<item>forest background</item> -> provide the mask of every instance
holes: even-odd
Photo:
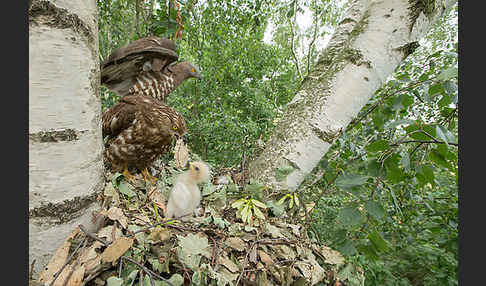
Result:
[[[285,205],[272,205],[272,213],[280,215],[285,212],[290,218],[305,224],[310,236],[336,249],[364,270],[367,285],[457,285],[458,257],[458,166],[458,109],[457,3],[433,27],[414,52],[406,58],[336,141],[317,167],[296,192],[284,196]],[[348,7],[347,1],[316,1],[289,0],[177,1],[182,5],[174,10],[174,1],[160,0],[98,0],[100,62],[104,61],[113,50],[141,37],[152,35],[173,38],[180,21],[184,26],[181,38],[177,40],[179,59],[190,61],[200,67],[203,81],[188,80],[169,96],[169,103],[182,113],[188,123],[188,142],[192,151],[217,169],[225,167],[240,167],[242,160],[257,156],[280,119],[286,107],[317,60],[318,56]],[[114,104],[118,98],[102,87],[102,110]],[[305,207],[310,214],[303,219],[298,213]]]

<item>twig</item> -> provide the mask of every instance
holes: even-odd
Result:
[[[211,266],[214,266],[215,261],[213,260],[215,260],[215,256],[217,245],[216,241],[215,240],[212,236],[209,236],[209,239],[210,237],[214,245],[212,255]]]
[[[257,244],[294,244],[298,242],[297,240],[289,240],[281,238],[277,238],[275,239],[262,239],[254,241],[247,252],[246,253],[244,261],[240,275],[239,275],[235,285],[237,286],[242,276],[245,271],[246,264],[248,263],[248,258],[249,254],[255,246]]]
[[[70,262],[76,253],[80,248],[83,244],[84,246],[86,242],[86,235],[76,248],[71,254],[68,258],[64,264],[61,268],[61,269],[56,272],[53,278],[53,279],[49,285],[50,286],[52,286],[58,277],[64,269]]]
[[[29,280],[32,280],[33,277],[34,267],[36,260],[37,259],[33,259],[33,260],[30,266]]]
[[[192,214],[185,214],[187,215],[180,216],[176,218],[170,219],[166,221],[159,222],[152,225],[150,225],[142,229],[138,230],[134,232],[131,232],[131,236],[132,236],[138,233],[143,232],[151,228],[168,223],[174,221],[178,220],[184,217],[191,215]]]
[[[296,7],[297,5],[297,0],[294,0],[293,10],[294,14],[294,18],[293,23],[289,18],[288,21],[290,26],[291,36],[291,50],[295,63],[298,74],[301,81],[303,80],[303,77],[300,68],[298,59],[295,52],[295,36],[294,25],[296,21],[296,17],[297,11]]]
[[[361,121],[373,111],[380,105],[384,102],[384,100],[405,90],[409,88],[415,87],[428,81],[431,81],[436,79],[426,79],[428,80],[419,81],[407,86],[400,89],[392,93],[388,94],[384,96],[370,108],[367,112],[357,119],[352,121],[345,130],[349,130],[354,127],[357,123]]]
[[[242,276],[245,271],[246,263],[247,265],[248,259],[249,253],[250,253],[257,242],[258,241],[254,241],[249,249],[246,253],[243,265],[242,266],[242,270],[237,280],[235,285],[238,286],[239,282],[240,281]]]
[[[438,144],[444,144],[447,142],[440,141],[435,141],[417,140],[406,140],[408,141],[403,141],[393,144],[389,145],[392,146],[398,146],[399,144],[408,143],[414,143],[431,144],[433,143]],[[449,142],[448,141],[447,144],[452,145],[457,147],[458,145],[457,143]]]
[[[419,143],[421,144],[417,144],[417,145],[412,151],[410,154],[410,156],[414,154],[412,153],[415,153],[418,148],[424,144],[425,143]]]
[[[314,30],[313,37],[309,45],[307,59],[307,75],[309,74],[310,70],[310,64],[313,50],[313,46],[315,41],[317,37],[318,25],[317,26],[318,18],[319,14],[316,8],[316,10],[314,13],[314,20],[313,18]],[[314,7],[316,7],[316,0],[314,0],[313,3]]]
[[[120,259],[120,264],[121,264],[123,259],[127,260],[133,263],[139,267],[148,274],[151,280],[151,282],[152,286],[155,286],[155,281],[154,283],[153,276],[154,276],[159,279],[172,286],[176,286],[175,285],[171,283],[168,279],[164,278],[147,268],[131,258],[126,256],[121,256]],[[121,271],[120,271],[119,276],[120,278],[120,275]],[[120,268],[121,270],[121,265]]]
[[[89,232],[86,229],[82,224],[78,225],[79,229],[84,232],[86,236],[87,236],[102,243],[105,246],[107,246],[111,244],[105,241],[105,240],[98,237],[96,235]]]

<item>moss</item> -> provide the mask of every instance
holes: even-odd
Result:
[[[351,30],[350,34],[352,38],[353,39],[362,33],[367,25],[368,25],[369,13],[369,11],[366,11],[365,13],[358,23],[354,26],[352,32]]]
[[[69,28],[78,33],[84,36],[88,46],[94,49],[93,45],[95,38],[89,27],[75,14],[70,13],[67,9],[57,7],[52,3],[48,1],[34,0],[32,3],[28,12],[29,20],[29,25],[34,25],[32,24],[41,25],[40,24],[55,28],[64,29]],[[95,54],[97,55],[97,50]]]
[[[395,49],[401,51],[404,53],[404,58],[408,57],[411,54],[419,47],[420,47],[419,43],[416,41],[415,41]]]
[[[67,222],[79,216],[77,213],[82,210],[87,208],[95,201],[98,193],[96,192],[88,196],[82,197],[76,197],[71,200],[66,200],[60,203],[51,203],[45,204],[39,207],[29,210],[29,218],[51,217],[57,219],[57,224],[62,224]]]
[[[54,130],[50,131],[41,131],[36,133],[30,134],[29,135],[29,140],[33,142],[45,143],[46,142],[72,141],[79,140],[78,134],[85,132],[83,131],[77,131],[73,129],[65,129],[58,131]]]
[[[415,22],[421,13],[423,13],[428,17],[433,14],[436,8],[436,1],[434,0],[409,0],[409,10],[411,23],[410,30],[411,32],[413,25],[414,27]]]

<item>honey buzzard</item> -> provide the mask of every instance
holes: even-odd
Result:
[[[101,83],[121,97],[129,94],[151,96],[165,103],[168,95],[180,85],[185,80],[192,77],[202,79],[198,68],[189,62],[173,63],[179,58],[175,50],[175,43],[171,40],[154,36],[151,36],[134,41],[123,47],[119,48],[112,52],[108,59],[101,67]]]
[[[149,174],[147,167],[161,154],[168,151],[173,140],[181,138],[186,134],[186,124],[184,119],[178,111],[163,103],[153,98],[141,95],[129,95],[122,98],[113,106],[102,114],[102,128],[103,138],[108,137],[105,147],[104,155],[106,160],[110,162],[114,170],[119,170],[123,169],[123,173],[127,179],[133,179],[128,170],[128,166],[134,166],[141,170],[145,180],[150,180],[154,185],[156,179]]]

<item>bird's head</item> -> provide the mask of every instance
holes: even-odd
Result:
[[[186,124],[184,119],[180,113],[174,109],[170,108],[172,112],[170,112],[170,123],[171,125],[169,131],[171,135],[177,139],[181,138],[185,140],[185,136],[187,131]]]
[[[188,171],[190,176],[194,183],[198,184],[201,183],[209,181],[210,177],[210,172],[209,168],[205,163],[200,161],[195,161],[197,162],[190,162],[188,163],[189,167]]]
[[[191,77],[197,78],[201,80],[202,78],[198,67],[197,67],[191,63],[186,61],[187,62],[182,62],[181,65],[183,66],[184,70],[186,73],[188,78]]]

